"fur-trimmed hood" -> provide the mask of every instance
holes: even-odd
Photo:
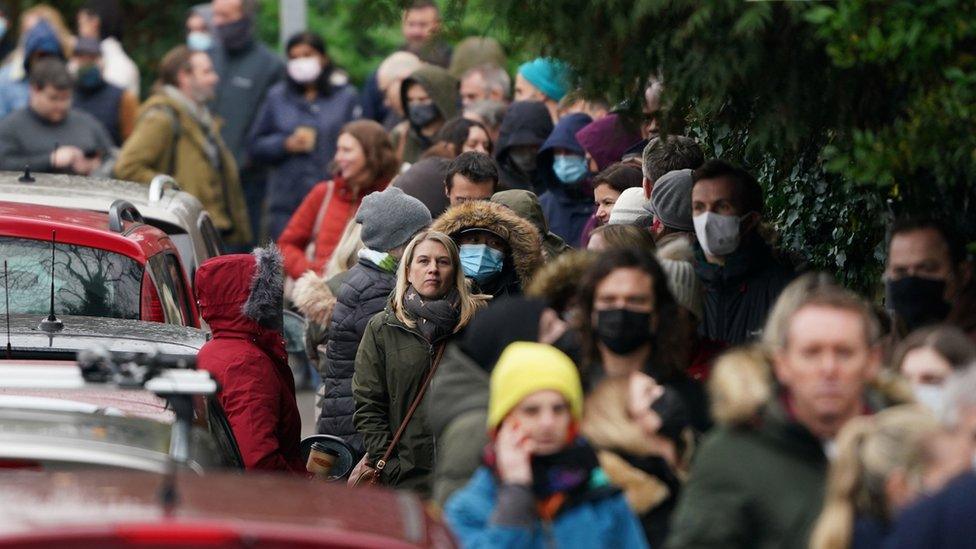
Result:
[[[529,282],[536,271],[542,265],[541,240],[540,233],[532,223],[521,218],[505,206],[487,201],[466,202],[449,209],[432,223],[431,229],[447,234],[454,238],[462,229],[481,228],[497,234],[507,242],[511,251],[506,257],[506,262],[511,259],[520,283],[524,286]]]
[[[729,426],[741,426],[753,424],[759,415],[777,395],[779,390],[773,375],[771,363],[766,352],[759,345],[731,350],[721,356],[711,374],[708,386],[713,418],[717,424]],[[912,402],[911,390],[900,380],[883,372],[868,386],[865,396],[865,403],[871,410],[879,410],[894,405]]]
[[[598,254],[585,250],[572,250],[558,256],[537,271],[530,284],[526,287],[525,294],[530,297],[545,299],[550,306],[562,311],[572,298],[576,297],[580,279],[593,263]]]
[[[205,261],[198,270],[195,277],[197,299],[199,303],[201,315],[216,335],[222,332],[232,332],[248,334],[280,333],[283,320],[283,266],[281,254],[273,244],[265,248],[256,248],[252,254],[238,254],[219,256]]]

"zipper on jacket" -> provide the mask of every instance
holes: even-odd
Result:
[[[557,542],[554,531],[552,520],[545,519],[547,520],[540,520],[544,539],[544,544],[548,547],[555,549],[557,548]]]

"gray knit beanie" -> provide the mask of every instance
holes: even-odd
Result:
[[[643,187],[633,187],[624,190],[618,198],[612,209],[608,224],[613,225],[623,224],[624,225],[632,225],[636,224],[639,218],[647,215],[645,208],[646,199],[644,199]]]
[[[666,259],[660,259],[659,262],[666,276],[668,287],[678,304],[693,313],[700,321],[703,315],[702,292],[702,286],[691,262]]]
[[[692,216],[691,194],[694,185],[691,169],[683,169],[669,172],[658,179],[654,185],[648,210],[658,218],[665,227],[681,231],[691,232],[695,231]]]
[[[407,243],[414,235],[428,226],[432,220],[430,212],[421,201],[404,193],[400,188],[389,187],[381,192],[374,192],[364,197],[356,215],[356,221],[362,224],[362,240],[366,247],[374,251],[386,252]]]

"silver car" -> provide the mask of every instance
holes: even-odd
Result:
[[[103,212],[107,212],[115,200],[122,199],[134,204],[146,222],[163,230],[178,248],[184,268],[190,281],[201,263],[207,259],[221,254],[222,244],[220,234],[200,201],[191,194],[181,191],[175,180],[165,175],[158,176],[148,185],[120,180],[44,173],[26,174],[18,172],[0,172],[0,201],[5,201],[63,207],[67,205],[73,208]]]

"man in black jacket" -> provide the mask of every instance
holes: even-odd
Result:
[[[704,286],[704,317],[700,329],[704,337],[734,345],[755,339],[760,333],[768,312],[781,291],[793,277],[792,271],[778,260],[758,232],[763,216],[763,200],[761,186],[748,172],[720,160],[710,160],[693,172],[692,213],[697,242],[695,246],[696,270]]]
[[[355,408],[351,385],[357,351],[369,320],[384,309],[395,286],[397,264],[411,238],[431,223],[430,212],[424,204],[395,187],[391,187],[382,192],[375,192],[365,197],[357,213],[356,221],[362,224],[362,240],[366,247],[359,252],[359,261],[346,275],[339,290],[329,329],[325,355],[324,392],[322,411],[317,424],[317,432],[342,437],[352,446],[358,457],[365,451],[361,435],[357,434],[353,419]]]
[[[254,36],[257,22],[257,0],[214,0],[212,4],[213,22],[218,40],[210,54],[220,79],[212,109],[223,121],[221,136],[233,155],[242,175],[242,182],[252,226],[252,234],[260,235],[261,206],[264,200],[265,172],[250,164],[246,156],[246,136],[269,89],[286,75],[284,61]]]

